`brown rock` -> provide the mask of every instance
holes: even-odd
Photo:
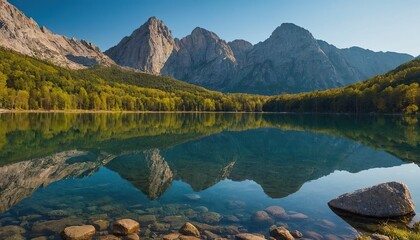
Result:
[[[180,235],[179,238],[181,240],[200,240],[200,238],[194,236],[190,236]]]
[[[237,234],[235,237],[236,240],[265,240],[265,237],[261,235],[257,234],[245,233],[239,233],[241,234]]]
[[[264,211],[271,215],[272,216],[277,219],[287,219],[288,215],[285,210],[281,207],[277,206],[273,206],[266,208]]]
[[[291,231],[291,235],[296,238],[302,238],[303,236],[303,234],[297,230],[296,230],[292,232]]]
[[[138,217],[138,221],[142,223],[142,224],[145,223],[155,222],[157,220],[155,215],[143,215]]]
[[[154,222],[151,226],[152,227],[150,227],[152,231],[159,232],[164,232],[169,230],[171,226],[170,224]]]
[[[95,230],[102,231],[107,230],[110,224],[109,221],[105,220],[97,220],[92,223],[92,225],[97,229]]]
[[[103,236],[98,236],[94,238],[97,240],[120,240],[122,239],[114,235],[105,235]]]
[[[293,240],[295,239],[287,229],[283,227],[279,227],[270,231],[270,236],[276,239],[277,240]]]
[[[204,230],[204,235],[208,238],[206,239],[212,240],[219,239],[220,237],[219,235],[215,234],[210,231],[206,230]]]
[[[176,233],[170,233],[172,234],[163,235],[162,238],[164,240],[174,240],[179,239],[180,234]]]
[[[123,235],[122,240],[139,240],[140,238],[138,234],[134,233],[130,234],[126,236],[124,236]]]
[[[76,226],[66,227],[62,233],[62,237],[65,239],[70,240],[90,240],[95,234],[95,227],[91,225],[83,225],[81,226]]]
[[[199,231],[195,226],[188,222],[187,222],[180,228],[179,232],[184,235],[191,236],[200,237],[201,235]]]
[[[6,236],[10,236],[14,235],[21,234],[25,233],[27,231],[25,229],[19,226],[11,225],[9,226],[4,226],[0,227],[0,239],[2,239],[6,237]]]
[[[131,219],[120,219],[122,220],[117,220],[113,225],[112,229],[114,234],[121,235],[128,235],[133,233],[137,233],[139,231],[140,225],[139,223]]]

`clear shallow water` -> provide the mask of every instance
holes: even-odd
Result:
[[[268,233],[269,225],[260,225],[250,220],[253,214],[270,206],[281,206],[292,216],[302,216],[306,218],[292,218],[275,221],[277,225],[285,224],[292,230],[296,229],[311,237],[310,231],[318,233],[326,238],[334,236],[344,239],[351,239],[360,231],[366,230],[350,219],[344,219],[332,212],[327,205],[328,201],[345,192],[387,181],[403,181],[411,190],[415,203],[420,204],[420,169],[414,161],[419,159],[419,128],[415,118],[355,116],[343,116],[223,114],[4,114],[0,116],[0,211],[0,222],[2,226],[19,225],[26,229],[25,237],[47,236],[56,237],[63,227],[70,224],[89,223],[98,218],[105,218],[110,221],[117,218],[128,217],[141,221],[141,236],[155,237],[176,230],[187,221],[220,227],[211,230],[223,236],[233,235],[237,231]],[[203,214],[203,206],[209,210]],[[412,221],[420,221],[417,216]]]

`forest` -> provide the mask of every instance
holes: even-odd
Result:
[[[419,111],[420,101],[420,58],[402,65],[387,73],[349,86],[333,89],[296,94],[284,94],[270,97],[246,94],[228,94],[212,91],[165,76],[157,76],[121,68],[116,66],[112,67],[99,66],[81,70],[70,70],[55,66],[47,62],[28,57],[18,53],[0,48],[0,109],[33,110],[98,110],[121,111],[217,111],[240,112],[295,112],[318,113],[396,113],[415,114]]]
[[[156,76],[124,69],[119,67],[95,67],[83,70],[70,70],[58,67],[51,64],[4,49],[0,49],[0,109],[35,110],[100,110],[123,111],[228,111],[261,112],[265,97],[255,95],[239,94],[227,94],[211,91],[164,76]]]
[[[420,58],[404,64],[385,74],[377,76],[368,80],[345,87],[334,89],[297,94],[287,94],[271,97],[264,104],[263,111],[272,112],[300,112],[323,113],[397,113],[414,114],[419,111],[420,101]]]

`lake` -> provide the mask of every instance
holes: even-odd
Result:
[[[110,221],[120,218],[133,218],[141,223],[140,237],[144,239],[153,238],[175,231],[188,221],[223,237],[231,238],[238,232],[249,232],[267,234],[271,224],[288,226],[289,230],[299,230],[305,237],[315,239],[353,239],[357,234],[373,229],[369,220],[335,214],[327,205],[328,201],[346,192],[388,181],[401,181],[409,185],[415,205],[420,206],[420,131],[418,117],[380,116],[269,114],[167,113],[134,114],[112,113],[82,114],[78,113],[0,113],[0,226],[20,226],[20,234],[28,239],[43,236],[59,239],[59,233],[68,225],[87,224],[99,219]],[[257,222],[252,214],[272,206],[280,206],[285,209],[287,217]],[[403,220],[408,224],[420,220],[419,216]]]

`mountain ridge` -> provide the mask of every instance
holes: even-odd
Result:
[[[174,44],[172,52],[159,73],[156,71],[152,73],[166,75],[214,90],[226,92],[239,92],[272,95],[286,93],[295,93],[341,87],[364,80],[392,69],[403,63],[413,59],[412,55],[389,52],[374,52],[370,50],[357,47],[340,49],[324,41],[315,39],[309,31],[292,23],[284,23],[275,29],[269,38],[254,45],[244,40],[225,41],[215,33],[197,26],[190,34],[180,39],[174,38],[169,30],[169,37],[174,39]],[[117,45],[111,48],[112,52],[127,51],[127,49],[119,50]],[[140,44],[141,42],[132,41],[132,45]],[[150,57],[138,55],[139,59]],[[148,21],[140,28],[148,25]],[[125,66],[133,66],[132,62]],[[162,20],[161,24],[167,28]],[[139,67],[140,71],[145,67]]]
[[[75,38],[68,38],[65,36],[54,34],[44,26],[40,27],[33,19],[28,17],[21,11],[5,0],[0,0],[0,46],[23,54],[52,62],[57,65],[74,69],[78,69],[100,64],[108,66],[115,64],[109,57],[104,54],[93,44],[85,40],[80,41]]]

